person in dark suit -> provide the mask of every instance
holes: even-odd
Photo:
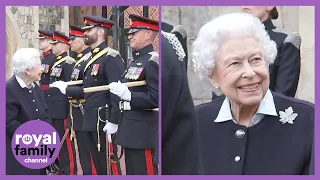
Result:
[[[204,82],[204,84],[211,83],[211,89],[217,94],[223,93],[225,97],[217,98],[213,102],[202,104],[196,107],[196,113],[199,124],[201,158],[204,170],[203,174],[239,175],[243,174],[278,175],[288,175],[311,174],[313,168],[314,120],[314,104],[309,102],[288,97],[270,90],[269,72],[268,68],[274,61],[277,55],[276,43],[272,41],[258,18],[246,13],[234,13],[221,16],[209,22],[202,27],[193,45],[193,60],[195,71]]]
[[[11,141],[14,134],[20,125],[31,120],[41,120],[51,124],[51,120],[48,114],[48,108],[45,102],[43,92],[39,86],[34,82],[40,81],[43,68],[41,65],[40,54],[38,50],[33,48],[21,48],[16,51],[12,58],[13,71],[14,75],[6,82],[6,156],[6,175],[43,175],[46,173],[44,169],[30,169],[23,166],[15,159],[11,149]]]
[[[52,46],[52,51],[56,56],[54,64],[51,68],[50,73],[50,82],[51,84],[57,81],[70,81],[73,68],[75,64],[75,60],[69,56],[67,52],[69,48],[68,40],[68,36],[67,36],[60,32],[54,30],[53,41],[51,42]],[[63,137],[67,129],[68,109],[68,98],[65,94],[60,92],[58,88],[49,88],[48,92],[50,96],[48,102],[49,114],[53,122],[53,125],[59,134],[60,137]],[[70,140],[70,133],[66,134],[66,139],[62,146],[60,150],[59,156],[59,160],[61,167],[61,173],[70,175],[74,175],[76,170],[76,157],[73,157],[72,147]]]
[[[80,163],[82,168],[83,175],[95,175],[96,173],[93,164],[91,160],[90,153],[86,145],[86,134],[83,130],[83,117],[84,111],[83,107],[84,101],[84,97],[81,93],[80,97],[69,97],[69,116],[67,124],[67,128],[71,129],[71,135],[70,139],[72,143],[72,148],[73,156],[76,157],[75,150],[75,139],[76,139],[78,150]],[[71,51],[76,52],[76,62],[73,68],[73,71],[71,75],[71,81],[83,80],[83,71],[86,64],[91,56],[91,48],[87,45],[85,45],[84,40],[84,31],[79,27],[74,26],[70,26],[69,37],[69,42],[71,49]]]
[[[198,129],[193,101],[189,88],[187,74],[184,62],[186,57],[183,46],[177,44],[185,42],[184,41],[180,42],[178,38],[173,34],[162,31],[161,35],[162,41],[161,47],[162,61],[162,105],[161,109],[162,113],[162,132],[161,136],[162,146],[162,165],[161,170],[163,175],[193,175],[200,174],[199,138]]]
[[[97,16],[84,16],[85,25],[82,29],[84,30],[85,44],[90,46],[92,55],[84,67],[83,74],[83,83],[81,87],[68,86],[63,82],[59,82],[56,86],[61,92],[65,93],[70,97],[79,97],[84,96],[85,101],[84,103],[83,130],[86,134],[86,145],[91,154],[94,165],[97,175],[105,175],[111,170],[111,175],[117,175],[121,174],[118,162],[114,162],[108,155],[108,163],[106,158],[108,152],[106,144],[106,134],[103,130],[106,121],[118,121],[120,117],[119,102],[119,98],[108,91],[93,92],[84,94],[83,92],[83,88],[105,85],[118,81],[125,70],[124,66],[124,62],[119,53],[119,52],[107,46],[105,40],[108,35],[108,29],[112,28],[113,24],[113,21]],[[111,169],[107,169],[107,163],[111,165]],[[113,146],[114,151],[117,152],[116,146]],[[105,107],[107,107],[109,114],[106,113]]]
[[[158,174],[158,109],[157,111],[159,101],[158,78],[158,60],[159,56],[157,52],[154,50],[153,45],[158,33],[158,21],[153,20],[143,17],[131,14],[129,17],[132,23],[130,27],[128,38],[130,41],[130,47],[133,48],[133,59],[130,63],[128,68],[121,78],[121,82],[114,82],[109,85],[111,93],[120,97],[121,100],[118,107],[121,111],[121,119],[111,119],[104,128],[109,137],[113,134],[117,132],[116,137],[116,144],[120,145],[124,148],[126,168],[126,175],[153,175]],[[122,83],[134,82],[144,80],[147,85],[129,88]]]
[[[270,90],[280,93],[286,96],[293,97],[295,96],[297,89],[300,75],[301,63],[301,54],[300,50],[301,42],[301,38],[299,34],[288,31],[277,27],[272,23],[272,19],[278,19],[278,12],[276,6],[245,6],[241,8],[244,12],[249,13],[259,18],[264,25],[271,39],[275,42],[277,46],[277,50],[278,54],[273,64],[271,65],[269,70],[270,74]]]

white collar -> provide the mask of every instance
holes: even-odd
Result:
[[[261,114],[265,115],[278,116],[275,106],[273,97],[271,92],[268,88],[268,90],[265,96],[260,103],[257,111],[256,114]],[[221,107],[217,117],[214,121],[215,122],[222,122],[226,121],[233,120],[232,114],[231,112],[229,99],[226,97]]]
[[[15,75],[15,77],[22,89],[23,88],[27,88],[26,84],[25,83],[22,79],[23,78],[18,77],[20,76]],[[31,87],[35,87],[34,83],[32,81],[31,86]]]

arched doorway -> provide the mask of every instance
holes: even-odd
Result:
[[[17,23],[17,21],[14,15],[11,11],[9,7],[6,7],[6,79],[8,79],[12,76],[11,59],[15,51],[19,48],[21,37],[21,35],[19,31],[19,27]]]

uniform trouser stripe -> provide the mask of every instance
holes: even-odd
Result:
[[[152,156],[151,149],[145,149],[145,157],[146,161],[147,175],[154,175],[153,164],[152,160]]]
[[[66,141],[65,141],[67,145],[68,154],[69,158],[69,165],[70,171],[70,175],[74,175],[74,169],[75,171],[74,164],[74,159],[72,150],[72,146],[70,141],[70,137],[68,134],[66,137]],[[66,131],[67,127],[67,119],[64,119],[64,128]]]
[[[119,172],[117,166],[117,162],[112,162],[111,160],[111,165],[112,175],[119,175]],[[114,152],[113,149],[113,144],[111,143],[109,143],[109,153],[113,153]],[[110,159],[109,160],[110,162]]]
[[[91,153],[90,154],[90,159],[92,171],[92,175],[97,175],[97,172],[93,161]]]

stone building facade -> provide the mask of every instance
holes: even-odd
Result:
[[[36,38],[38,35],[38,28],[48,28],[68,33],[69,21],[68,12],[68,7],[60,6],[7,6],[6,9],[6,80],[12,76],[11,65],[11,58],[14,52],[19,48],[24,47],[28,47],[39,48],[39,44]]]

